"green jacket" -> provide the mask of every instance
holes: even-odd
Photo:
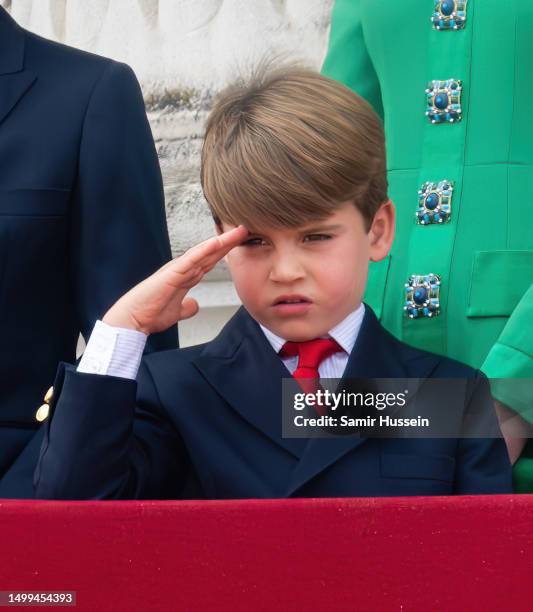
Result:
[[[432,0],[337,0],[334,8],[329,49],[322,72],[342,82],[367,99],[385,121],[390,195],[397,208],[397,234],[389,259],[371,265],[366,298],[388,330],[407,343],[452,357],[482,370],[491,378],[533,378],[533,67],[533,6],[530,0],[468,0],[464,22],[449,21],[444,4],[460,10],[462,2],[436,2]],[[439,274],[441,286],[431,294],[439,303],[440,314],[425,311],[405,287],[412,275]],[[497,397],[533,422],[533,393],[530,385],[521,385],[519,394],[513,385],[501,384],[495,387]],[[420,195],[422,184],[446,181],[453,189],[448,223],[445,206],[437,216],[434,208],[436,197],[441,207],[447,199],[431,185]],[[418,224],[417,214],[425,224]]]

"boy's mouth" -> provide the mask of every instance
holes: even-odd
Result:
[[[304,296],[292,294],[290,295],[282,295],[275,299],[272,305],[278,315],[287,315],[289,316],[306,314],[312,303],[312,301]]]
[[[273,301],[273,306],[284,304],[298,304],[307,303],[307,304],[311,303],[311,300],[302,295],[298,295],[292,294],[294,295],[284,295],[280,296]]]

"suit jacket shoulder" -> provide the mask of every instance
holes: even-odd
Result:
[[[85,51],[60,43],[44,38],[27,30],[21,28],[25,38],[25,64],[29,69],[33,69],[37,66],[41,71],[44,69],[49,71],[62,73],[81,70],[83,75],[97,76],[110,65],[119,63],[109,58]]]
[[[413,347],[399,340],[383,328],[370,307],[365,305],[366,311],[361,330],[350,357],[344,377],[393,378],[405,377],[428,378],[458,378],[475,379],[483,375],[480,371],[453,359]],[[214,339],[209,342],[185,348],[163,351],[145,356],[142,362],[150,372],[156,383],[160,382],[164,387],[169,380],[190,381],[198,377],[201,369],[200,364],[214,360],[230,362],[243,343],[251,347],[260,361],[259,355],[266,353],[274,353],[258,325],[242,306]],[[281,369],[282,374],[290,375]]]

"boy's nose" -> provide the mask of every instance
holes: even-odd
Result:
[[[276,257],[272,264],[269,276],[270,280],[277,283],[284,283],[293,282],[302,278],[305,276],[305,271],[303,267],[296,256],[287,253],[287,254]]]

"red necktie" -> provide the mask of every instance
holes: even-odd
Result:
[[[344,351],[335,340],[328,338],[321,338],[303,342],[286,342],[280,352],[280,357],[298,356],[298,363],[297,368],[293,374],[303,391],[307,393],[315,393],[319,388],[319,364],[325,359],[335,353]],[[326,410],[324,406],[316,406],[316,410],[320,415],[325,414]]]

